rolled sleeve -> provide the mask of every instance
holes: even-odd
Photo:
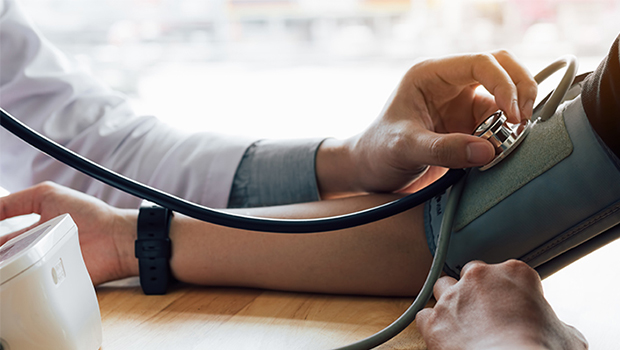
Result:
[[[236,171],[229,199],[228,206],[232,208],[239,208],[269,206],[315,201],[320,199],[316,177],[315,166],[316,153],[323,139],[307,139],[303,140],[262,140],[254,143],[245,152]]]

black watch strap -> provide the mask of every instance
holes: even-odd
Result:
[[[143,201],[141,205],[138,218],[137,239],[135,242],[135,255],[139,260],[140,283],[144,294],[151,295],[156,295],[165,294],[168,286],[172,279],[170,270],[169,261],[171,254],[171,242],[169,238],[169,229],[172,215],[172,211],[168,209],[151,202]]]

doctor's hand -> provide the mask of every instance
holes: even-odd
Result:
[[[95,198],[74,190],[49,182],[45,182],[22,191],[13,193],[4,197],[0,197],[0,220],[21,215],[35,213],[40,215],[40,221],[30,227],[0,238],[0,245],[5,243],[9,239],[27,231],[32,228],[61,214],[69,213],[78,227],[80,245],[87,269],[94,285],[129,276],[127,267],[123,262],[133,258],[133,242],[136,238],[136,226],[137,210],[126,210],[114,208]]]
[[[474,349],[478,350],[493,349],[554,349],[571,350],[588,348],[587,341],[578,330],[560,321],[544,297],[539,275],[531,268],[521,261],[511,260],[501,264],[489,265],[478,261],[467,264],[461,272],[461,278],[458,282],[450,277],[441,277],[434,286],[434,293],[438,303],[432,308],[427,308],[417,313],[416,322],[419,330],[425,340],[429,350],[440,349],[445,350],[456,349],[463,350]]]
[[[364,192],[411,192],[421,188],[434,181],[449,168],[464,168],[484,165],[492,160],[495,153],[491,143],[471,135],[475,128],[485,119],[500,108],[505,112],[509,122],[515,123],[530,118],[537,92],[537,86],[531,74],[509,53],[504,50],[490,53],[459,55],[426,60],[414,65],[404,76],[377,119],[361,134],[345,140],[328,139],[321,146],[317,155],[317,177],[321,194],[325,198]],[[476,88],[481,85],[489,92]]]

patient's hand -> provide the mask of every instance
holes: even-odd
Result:
[[[499,108],[505,112],[510,122],[516,123],[521,119],[530,118],[537,91],[537,86],[532,76],[512,55],[504,50],[491,53],[459,55],[426,60],[415,65],[408,71],[376,120],[361,134],[346,140],[327,139],[319,150],[317,157],[317,174],[321,194],[325,197],[335,193],[412,191],[438,178],[446,170],[433,167],[427,172],[426,165],[441,167],[460,168],[485,165],[494,158],[494,150],[489,142],[470,135],[478,124]],[[476,88],[480,85],[484,86],[493,96]]]
[[[50,182],[45,182],[19,192],[0,198],[0,220],[16,216],[34,213],[41,215],[40,221],[31,227],[0,238],[1,244],[39,224],[65,213],[70,213],[78,228],[80,244],[85,263],[94,285],[125,277],[129,274],[123,264],[124,258],[133,258],[133,251],[129,251],[125,248],[134,246],[132,242],[120,245],[120,241],[135,240],[137,210],[123,210],[114,208],[95,198]]]
[[[511,260],[501,264],[490,265],[480,262],[469,263],[462,269],[460,282],[448,276],[440,278],[434,288],[435,296],[438,300],[434,308],[428,308],[419,312],[416,319],[418,327],[426,342],[429,350],[438,349],[446,350],[455,349],[463,350],[506,349],[560,349],[564,350],[587,349],[587,342],[581,333],[572,327],[561,322],[545,299],[538,274],[525,263],[515,260]]]

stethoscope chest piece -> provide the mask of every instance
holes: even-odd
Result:
[[[502,111],[498,111],[481,123],[475,130],[473,135],[487,140],[493,145],[495,149],[496,157],[489,163],[479,168],[480,171],[484,171],[494,166],[507,157],[525,138],[529,132],[532,124],[531,120],[524,120],[518,124],[512,124],[507,122],[507,118]]]

